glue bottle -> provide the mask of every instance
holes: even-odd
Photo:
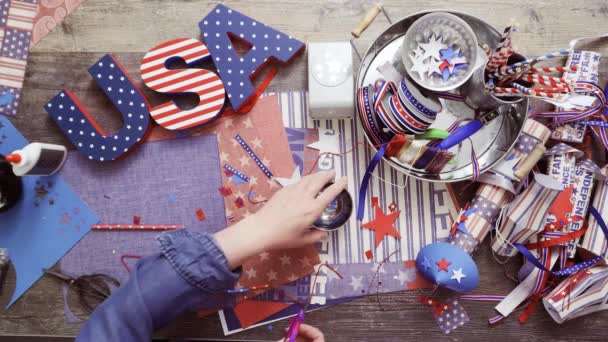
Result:
[[[14,174],[18,176],[30,175],[47,176],[54,174],[63,166],[67,156],[67,150],[65,146],[52,144],[40,143],[31,143],[20,150],[15,151],[4,159],[12,164]]]
[[[11,164],[4,160],[4,156],[0,155],[0,214],[7,211],[16,205],[21,197],[23,190],[23,186],[21,178],[17,176],[13,173]]]

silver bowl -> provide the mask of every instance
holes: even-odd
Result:
[[[473,175],[471,151],[473,145],[479,163],[481,172],[487,171],[499,162],[513,146],[523,127],[524,122],[528,115],[528,98],[512,103],[498,103],[494,109],[498,109],[501,115],[485,126],[468,140],[451,148],[450,151],[456,153],[455,162],[447,165],[440,173],[434,174],[387,157],[383,159],[395,169],[418,179],[436,182],[455,182],[471,179]],[[407,74],[401,59],[401,46],[408,28],[420,17],[438,11],[422,11],[406,17],[394,23],[376,38],[364,55],[357,76],[356,84],[358,88],[372,83],[383,76],[377,71],[377,67],[389,62],[403,75]],[[473,16],[460,12],[448,10],[440,10],[454,15],[465,21],[475,33],[479,44],[487,44],[491,47],[497,46],[501,34],[488,24]],[[445,110],[438,114],[436,121],[431,127],[446,128],[457,119],[475,118],[475,112],[465,103],[441,100]],[[474,95],[483,92],[483,81],[478,89],[468,87],[465,91]],[[374,145],[369,136],[365,133],[366,138],[370,145]]]

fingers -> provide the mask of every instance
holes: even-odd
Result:
[[[298,339],[297,341],[303,340],[301,341],[319,342],[323,342],[325,341],[323,333],[317,328],[306,324],[301,324],[299,330]]]
[[[313,229],[313,230],[306,232],[304,236],[302,241],[304,245],[309,245],[317,242],[327,237],[329,233],[327,232],[316,229]]]
[[[319,172],[309,176],[310,177],[306,184],[305,183],[306,188],[305,189],[306,193],[316,196],[319,191],[328,183],[333,181],[335,177],[335,170],[325,171]]]
[[[333,184],[327,188],[317,197],[316,202],[321,208],[325,208],[344,190],[345,190],[348,184],[348,180],[346,177],[342,177]]]

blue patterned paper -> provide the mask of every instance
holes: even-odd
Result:
[[[200,30],[218,72],[223,82],[234,110],[238,112],[248,99],[256,94],[256,90],[250,79],[271,59],[277,60],[282,63],[286,63],[304,48],[304,43],[223,5],[219,4],[199,23]],[[230,36],[249,43],[252,48],[239,58],[233,48]]]
[[[123,126],[117,133],[108,135],[99,128],[97,124],[71,91],[63,90],[45,105],[45,109],[77,149],[81,153],[89,159],[97,161],[108,161],[116,159],[128,151],[141,140],[147,131],[150,120],[150,113],[146,98],[113,57],[109,55],[105,55],[89,69],[89,73],[120,112],[123,118]]]
[[[8,305],[10,306],[43,275],[43,268],[50,268],[67,252],[90,230],[90,226],[99,222],[96,214],[90,209],[61,177],[55,175],[47,177],[28,176],[23,178],[24,186],[24,194],[17,205],[9,211],[0,214],[0,247],[7,248],[16,273],[16,287],[11,300]],[[8,154],[15,150],[23,148],[28,143],[6,117],[0,115],[0,154]]]

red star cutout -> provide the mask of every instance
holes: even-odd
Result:
[[[553,227],[549,227],[552,225],[547,225],[545,228],[546,231],[551,231],[562,228],[564,224],[568,222],[566,215],[572,212],[573,204],[570,199],[574,188],[572,185],[562,191],[555,199],[549,208],[548,213],[555,216],[556,220]]]
[[[392,223],[396,220],[400,213],[400,211],[396,211],[390,214],[386,215],[377,204],[375,207],[375,216],[374,220],[370,221],[361,225],[363,226],[361,227],[376,231],[375,238],[375,246],[377,247],[387,234],[397,238],[401,238],[400,234],[398,233]]]
[[[443,258],[438,262],[435,263],[438,265],[438,272],[443,271],[441,270],[448,272],[448,266],[451,265],[451,262],[446,261],[445,258],[441,257]]]

